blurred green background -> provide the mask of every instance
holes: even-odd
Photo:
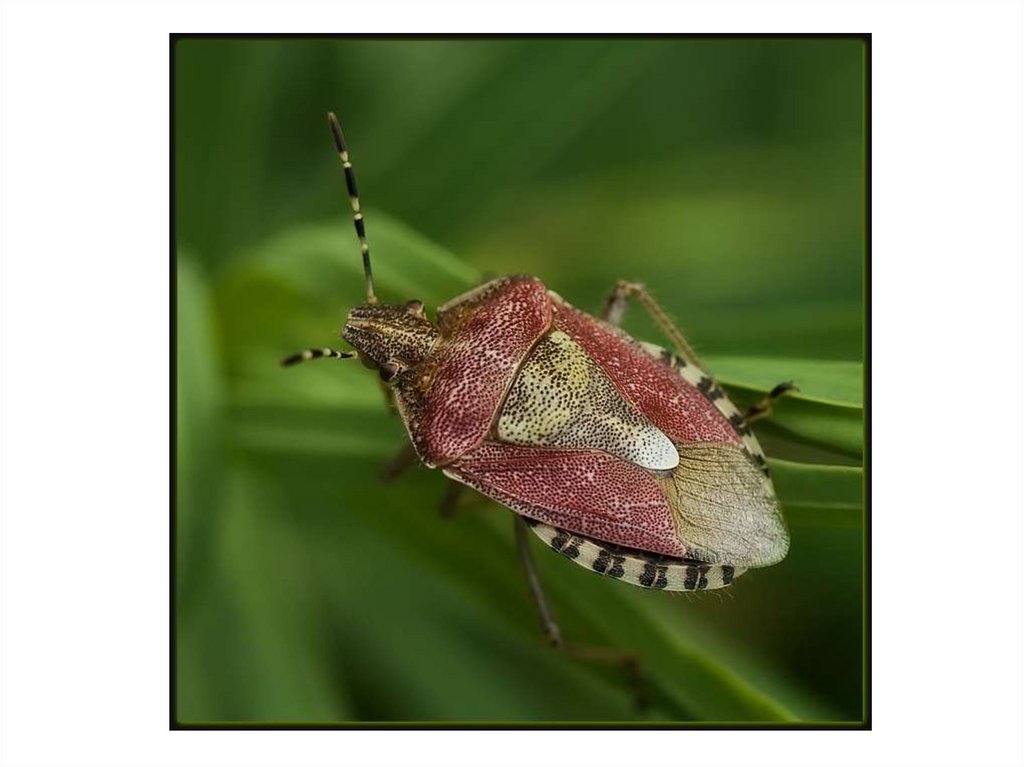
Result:
[[[865,717],[862,463],[865,210],[864,43],[853,39],[297,40],[181,39],[174,46],[177,280],[176,653],[177,721],[315,723],[370,721],[859,722]],[[792,535],[791,554],[781,565],[744,575],[728,590],[691,596],[649,592],[594,575],[535,544],[535,557],[567,639],[635,651],[646,669],[651,703],[637,711],[622,673],[565,657],[545,645],[514,551],[511,513],[475,495],[453,520],[439,517],[444,476],[419,468],[385,486],[376,473],[405,440],[402,424],[384,412],[375,376],[358,365],[327,361],[282,371],[279,358],[305,346],[337,345],[344,315],[364,294],[342,173],[323,114],[337,111],[352,149],[382,300],[423,299],[431,308],[491,275],[531,272],[578,307],[595,312],[618,277],[648,283],[740,405],[782,380],[795,380],[802,390],[756,428],[769,455]],[[640,311],[633,311],[625,325],[636,336],[664,343]]]

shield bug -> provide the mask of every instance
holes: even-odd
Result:
[[[553,642],[558,643],[557,626],[550,620],[529,555],[525,533],[529,529],[560,554],[602,576],[650,589],[696,591],[726,587],[745,570],[775,564],[786,556],[789,540],[763,452],[748,423],[769,413],[773,401],[794,387],[783,383],[746,412],[737,408],[710,375],[681,332],[642,285],[622,281],[615,286],[597,318],[575,308],[533,276],[517,275],[493,280],[440,306],[433,321],[420,301],[380,304],[375,293],[365,226],[349,152],[336,116],[329,112],[328,121],[343,167],[362,254],[367,302],[350,311],[341,334],[354,350],[310,349],[283,360],[285,365],[316,358],[358,359],[377,371],[407,430],[416,459],[459,483],[473,488],[517,513],[517,542],[542,619]],[[664,333],[670,349],[635,340],[618,327],[629,300],[637,300]]]

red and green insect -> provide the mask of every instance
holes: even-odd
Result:
[[[495,279],[440,306],[432,322],[420,301],[383,305],[374,294],[369,248],[354,175],[340,125],[332,112],[328,119],[345,174],[366,276],[367,301],[350,311],[341,335],[356,350],[310,349],[284,360],[285,365],[316,358],[358,359],[378,372],[404,423],[418,460],[516,512],[518,543],[543,617],[546,612],[526,546],[525,529],[530,529],[560,554],[605,577],[652,589],[691,591],[724,588],[747,569],[773,565],[785,557],[790,542],[763,452],[748,423],[769,413],[774,400],[794,387],[783,383],[747,412],[737,408],[715,382],[683,336],[643,286],[621,281],[612,291],[599,318],[578,310],[531,275]],[[635,340],[618,327],[629,299],[637,299],[665,333],[671,349]]]

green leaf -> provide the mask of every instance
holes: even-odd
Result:
[[[859,363],[782,358],[710,357],[708,364],[714,374],[726,387],[737,406],[744,408],[756,402],[778,383],[791,381],[799,388],[776,401],[770,417],[756,422],[754,427],[759,437],[767,435],[765,447],[770,455],[799,460],[823,460],[827,462],[861,457],[864,440],[862,397],[862,367]],[[821,450],[821,456],[815,456],[813,448]]]
[[[793,399],[810,401],[838,407],[863,408],[863,368],[859,362],[796,359],[783,357],[760,358],[756,357],[712,356],[709,362],[716,378],[723,383],[734,387],[767,392],[779,383],[791,381],[799,388],[785,396]]]
[[[774,486],[788,518],[793,521],[795,517],[813,524],[835,524],[859,527],[863,525],[863,502],[864,482],[863,471],[859,467],[818,465],[771,459],[770,464]]]
[[[217,362],[218,346],[211,292],[203,273],[189,253],[180,253],[177,264],[177,305],[176,330],[179,341],[176,353],[176,385],[177,389],[175,487],[177,502],[178,550],[178,587],[186,599],[190,589],[199,585],[203,578],[202,569],[208,544],[205,532],[221,501],[220,479],[223,471],[223,427],[224,385]]]
[[[784,398],[775,404],[771,417],[762,421],[756,421],[753,428],[758,434],[769,433],[841,454],[860,461],[864,443],[864,425],[862,412],[858,409],[827,406],[808,401],[790,400]],[[777,457],[793,458],[797,456],[777,454]]]
[[[375,554],[349,532],[339,536],[309,531],[317,542],[335,538],[344,541],[344,562],[338,562],[329,544],[323,554],[338,572],[330,582],[351,581],[351,572],[373,571],[372,590],[378,620],[397,624],[408,619],[386,616],[392,604],[406,611],[410,602],[420,604],[398,570],[410,555],[414,557],[418,583],[434,572],[445,573],[446,588],[464,593],[468,603],[515,604],[515,631],[527,645],[535,632],[535,620],[513,559],[509,513],[493,504],[465,511],[457,521],[445,522],[435,512],[441,494],[440,477],[421,470],[392,487],[382,488],[371,477],[386,457],[386,439],[360,446],[329,425],[341,414],[323,410],[285,429],[247,427],[238,434],[239,443],[265,466],[306,466],[314,476],[330,476],[341,485],[328,523],[374,528],[395,547]],[[577,640],[605,646],[635,648],[646,667],[656,671],[650,680],[669,718],[740,721],[786,721],[842,718],[801,691],[798,685],[776,678],[737,644],[727,657],[722,650],[729,643],[713,629],[659,617],[659,611],[675,614],[671,601],[656,609],[653,595],[601,579],[545,551],[536,553],[544,570],[552,570],[547,589],[558,598],[560,621]],[[848,479],[844,470],[823,469],[816,481],[808,478],[808,468],[775,461],[783,503],[810,503],[837,495],[828,488],[837,478]],[[382,413],[347,412],[351,432],[367,434],[393,432]],[[565,672],[591,674],[586,665],[568,660],[558,664],[560,672],[547,671],[550,685]],[[416,667],[400,672],[410,680],[424,673],[424,657],[417,655]],[[558,718],[594,717],[579,709],[557,713]],[[451,708],[448,715],[456,719],[474,719],[466,709]],[[404,709],[391,715],[413,718],[414,704],[406,699]],[[485,633],[487,621],[481,615],[474,619],[478,630]],[[321,495],[314,491],[308,500],[292,499],[302,507]],[[243,421],[256,422],[260,414],[249,410]],[[380,668],[381,675],[396,673],[393,660],[390,669]],[[391,596],[387,585],[394,575],[397,579]],[[476,693],[466,688],[463,699],[472,699]],[[493,628],[499,636],[514,627]],[[405,498],[416,498],[411,507],[402,505]],[[379,456],[367,465],[366,453]],[[427,632],[422,626],[402,631]],[[372,563],[374,559],[388,563],[383,568]],[[441,610],[435,594],[432,610]],[[612,680],[622,686],[622,679],[612,674]],[[836,503],[850,503],[848,495]],[[406,494],[410,486],[422,489]],[[444,665],[441,659],[427,665]]]
[[[377,381],[357,364],[327,362],[282,371],[275,362],[291,347],[324,343],[320,336],[301,344],[300,335],[337,322],[338,303],[361,301],[360,262],[346,225],[300,228],[274,239],[225,275],[219,287],[222,324],[238,342],[231,350],[230,437],[239,457],[259,475],[261,488],[245,494],[268,518],[245,516],[253,531],[271,526],[270,538],[305,555],[304,563],[258,543],[254,532],[231,534],[235,560],[262,550],[260,564],[244,564],[245,580],[259,597],[232,608],[244,622],[236,629],[251,636],[250,653],[231,662],[268,665],[269,677],[248,708],[250,717],[263,717],[276,698],[278,715],[294,721],[321,721],[334,705],[348,706],[360,720],[416,721],[437,717],[447,721],[628,719],[635,717],[621,673],[552,655],[536,639],[535,620],[513,557],[508,512],[490,503],[453,522],[440,521],[433,510],[442,492],[441,477],[421,471],[385,489],[373,476],[406,439],[402,425],[384,411]],[[841,714],[700,617],[687,618],[655,595],[612,584],[541,550],[538,554],[564,630],[578,642],[633,649],[653,673],[654,707],[642,717],[647,721],[793,721],[842,719]],[[774,370],[798,368],[810,391],[779,403],[775,415],[788,425],[800,423],[790,442],[804,450],[818,437],[825,455],[848,446],[835,426],[845,417],[859,426],[861,409],[839,402],[853,367],[803,360],[733,359],[724,362],[741,396],[756,399],[775,384]],[[859,469],[777,460],[770,450],[776,485],[787,516],[798,528],[859,525]],[[419,295],[435,304],[468,287],[477,275],[449,254],[378,214],[381,249],[392,266],[377,270],[380,294]],[[308,605],[296,613],[292,590],[330,607],[322,631],[344,643],[340,664],[329,653],[305,669],[272,666],[281,648],[304,640],[282,634],[281,626],[313,622]],[[335,664],[342,687],[302,692],[316,663]],[[510,655],[531,672],[519,687],[503,676],[500,667]],[[302,582],[285,591],[262,577],[265,572],[290,572]],[[452,682],[451,657],[458,646],[459,668],[472,668],[476,682]],[[561,691],[539,700],[529,698],[533,675]],[[380,693],[380,687],[401,684],[407,693],[398,701]],[[405,637],[417,637],[414,655],[402,650]],[[497,683],[505,688],[500,698],[484,691]],[[307,693],[321,702],[319,706],[299,704]],[[813,409],[808,424],[794,407]],[[758,432],[777,427],[766,421],[757,424]],[[344,284],[340,301],[329,287]],[[461,643],[467,634],[477,638],[472,646]],[[416,286],[402,275],[417,273]],[[427,614],[413,607],[431,605]]]
[[[611,583],[545,550],[536,554],[549,591],[555,594],[558,613],[573,628],[577,620],[589,628],[574,628],[599,644],[635,651],[650,676],[650,684],[688,718],[702,721],[771,722],[829,720],[838,714],[781,674],[775,673],[739,642],[691,613],[686,596],[643,591],[620,583]],[[717,601],[721,595],[708,594],[695,596]]]
[[[178,42],[175,63],[176,240],[195,254],[179,261],[178,312],[178,703],[187,721],[392,722],[721,722],[856,721],[863,716],[863,544],[859,470],[863,423],[860,373],[851,369],[863,351],[863,50],[856,41],[543,41],[201,40]],[[408,439],[402,423],[384,413],[377,377],[354,362],[321,362],[282,371],[278,360],[302,347],[335,345],[347,311],[365,300],[361,261],[336,157],[322,115],[327,108],[338,111],[352,147],[381,301],[424,300],[429,311],[490,275],[531,272],[578,307],[596,312],[617,278],[645,281],[740,404],[750,404],[777,382],[794,379],[803,390],[753,426],[769,457],[792,537],[790,553],[780,565],[747,573],[724,591],[682,597],[644,591],[597,576],[534,543],[537,563],[567,641],[636,652],[649,672],[653,705],[638,713],[618,667],[579,661],[546,647],[514,552],[510,511],[471,496],[453,520],[435,511],[447,485],[442,474],[415,468],[390,486],[378,482],[377,471]],[[662,344],[657,328],[639,311],[629,312],[626,329],[637,338]]]
[[[774,483],[780,499],[788,506],[806,506],[847,510],[860,510],[863,505],[863,471],[858,467],[814,465],[774,459],[770,463]]]
[[[335,223],[297,227],[269,240],[243,261],[240,273],[258,272],[273,279],[275,283],[289,285],[306,297],[328,301],[348,298],[350,305],[365,302],[363,269],[359,246],[349,222],[341,216]],[[375,280],[379,297],[384,302],[400,302],[416,297],[430,305],[437,305],[473,286],[481,279],[479,273],[441,247],[382,212],[371,208],[365,211],[367,231],[372,233],[372,254]]]
[[[346,399],[351,394],[367,404],[376,384],[357,364],[311,366],[295,375],[282,376],[276,362],[301,348],[339,344],[339,330],[349,309],[366,301],[361,255],[350,223],[342,219],[333,224],[301,226],[272,238],[222,275],[217,287],[217,299],[225,335],[234,341],[227,350],[234,384],[250,386],[257,380],[296,400],[295,384],[299,386],[298,400],[314,393],[309,389],[301,390],[309,381],[332,381],[337,373],[343,379],[339,385],[320,387],[316,395]],[[384,214],[367,211],[367,227],[373,226],[373,251],[376,292],[382,302],[398,302],[418,298],[432,308],[478,284],[482,276],[439,247]]]

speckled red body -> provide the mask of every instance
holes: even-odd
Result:
[[[526,517],[611,544],[676,558],[700,556],[681,539],[671,493],[671,478],[600,450],[513,444],[498,437],[497,422],[507,395],[532,350],[549,335],[560,332],[576,343],[610,380],[620,396],[684,452],[687,445],[731,446],[738,455],[743,436],[710,396],[623,332],[570,306],[534,277],[512,277],[492,282],[439,308],[437,323],[438,334],[421,360],[406,366],[395,382],[397,400],[413,444],[422,462],[476,489]]]
[[[616,385],[623,397],[672,438],[684,442],[739,442],[739,436],[731,424],[696,387],[682,379],[672,368],[661,363],[642,350],[633,339],[586,314],[556,299],[555,326],[562,329],[583,347]]]
[[[716,384],[682,334],[643,285],[620,280],[609,295],[599,320],[574,308],[531,276],[496,279],[439,307],[433,322],[419,299],[385,305],[376,296],[363,214],[347,146],[337,116],[328,112],[328,122],[344,172],[366,283],[366,302],[350,309],[341,334],[354,350],[308,349],[281,360],[286,367],[311,359],[357,359],[380,375],[388,405],[396,404],[421,463],[492,498],[520,515],[516,522],[518,549],[529,574],[533,569],[522,533],[527,527],[556,552],[598,574],[646,588],[685,591],[723,588],[749,568],[772,565],[786,556],[790,540],[771,481],[767,460],[748,422],[771,411],[771,403],[793,386],[781,383],[760,402],[741,412]],[[630,297],[641,303],[671,343],[672,350],[635,340],[617,327]],[[558,640],[533,574],[530,586],[553,642]],[[406,450],[392,466],[408,466]]]

